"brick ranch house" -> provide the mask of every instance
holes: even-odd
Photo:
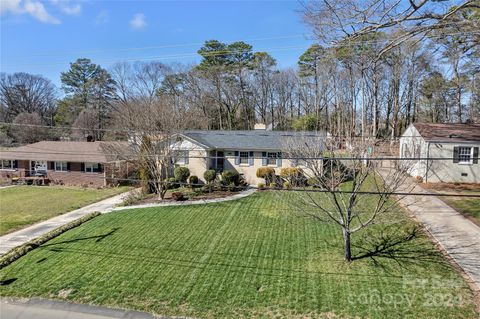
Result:
[[[470,183],[480,183],[480,165],[478,162],[480,143],[480,124],[454,124],[414,123],[407,128],[400,139],[400,158],[418,158],[410,168],[410,175],[421,179],[425,182]]]
[[[48,181],[60,184],[100,187],[117,184],[117,178],[123,178],[128,175],[128,163],[121,161],[116,161],[114,156],[107,151],[108,142],[43,141],[36,143],[0,151],[0,178],[4,179],[21,178],[26,178],[36,176],[42,176]]]
[[[255,175],[259,167],[270,167],[275,169],[275,173],[279,175],[282,168],[298,166],[305,170],[298,159],[285,158],[286,148],[296,144],[306,148],[305,143],[319,143],[325,146],[326,132],[303,132],[281,131],[270,131],[263,129],[245,131],[223,131],[215,130],[209,131],[199,130],[185,131],[176,135],[176,139],[172,146],[176,154],[174,163],[179,166],[184,166],[189,168],[191,175],[196,175],[201,181],[206,170],[213,169],[219,172],[226,170],[234,170],[241,174],[249,184],[256,185],[265,181]]]

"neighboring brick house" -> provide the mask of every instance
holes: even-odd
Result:
[[[400,158],[412,158],[408,163],[413,160],[412,164],[409,163],[410,175],[423,179],[424,182],[450,182],[473,183],[480,183],[480,165],[478,162],[480,142],[480,124],[456,124],[422,123],[414,123],[407,128],[400,139]]]
[[[294,143],[303,144],[307,142],[316,143],[324,143],[326,139],[326,132],[320,132],[270,131],[263,129],[243,131],[185,131],[177,135],[177,141],[171,146],[177,153],[175,164],[181,166],[185,166],[189,168],[191,175],[197,175],[202,181],[205,170],[214,169],[219,172],[226,170],[234,170],[242,174],[246,181],[250,184],[256,185],[265,181],[255,175],[258,167],[273,167],[278,175],[283,167],[296,166],[300,163],[294,159],[285,158],[286,145]]]
[[[128,167],[126,162],[116,161],[114,155],[109,153],[106,149],[108,142],[85,142],[63,141],[43,141],[36,143],[0,151],[0,178],[9,179],[16,177],[43,176],[50,182],[67,185],[76,185],[101,187],[117,183],[118,178],[128,175]]]

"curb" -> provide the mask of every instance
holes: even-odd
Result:
[[[0,304],[8,304],[28,308],[39,308],[51,310],[57,310],[72,313],[90,314],[97,316],[103,316],[112,318],[127,319],[159,319],[182,318],[186,317],[172,317],[156,316],[152,314],[140,311],[106,307],[84,304],[78,304],[69,302],[36,298],[21,299],[19,298],[0,298]]]

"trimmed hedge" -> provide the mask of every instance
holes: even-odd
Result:
[[[177,181],[184,184],[186,183],[188,178],[190,175],[190,170],[186,167],[176,167],[174,170],[174,176]]]
[[[11,250],[4,255],[0,257],[0,269],[4,268],[13,262],[26,254],[30,251],[40,246],[54,238],[69,230],[79,226],[84,223],[100,215],[100,212],[93,212],[48,232],[47,233]]]

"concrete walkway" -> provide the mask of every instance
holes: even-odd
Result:
[[[403,197],[399,202],[412,212],[438,242],[468,275],[475,286],[477,291],[480,291],[480,228],[455,210],[446,204],[436,196],[416,196],[412,195]],[[407,180],[397,192],[430,193],[418,185],[412,178],[408,178]],[[388,174],[387,169],[380,174]]]
[[[96,211],[103,213],[111,212],[115,206],[123,202],[124,198],[131,192],[127,192],[103,200],[70,212],[63,214],[14,232],[5,235],[0,237],[0,255],[4,254],[10,250],[46,233],[67,223],[77,219],[83,216]]]
[[[151,314],[136,311],[128,310],[113,309],[109,308],[94,306],[76,304],[59,301],[54,301],[35,298],[31,299],[10,299],[2,298],[0,301],[0,318],[5,319],[91,319],[107,319],[118,318],[141,319],[148,319],[161,318],[166,319],[166,317],[157,317]]]
[[[225,202],[235,200],[246,197],[256,192],[257,188],[250,188],[246,190],[234,195],[226,197],[221,198],[207,199],[200,200],[171,202],[141,204],[137,205],[125,206],[117,207],[113,208],[113,211],[117,211],[121,210],[143,208],[161,207],[172,206],[182,206],[202,204],[213,203]]]

